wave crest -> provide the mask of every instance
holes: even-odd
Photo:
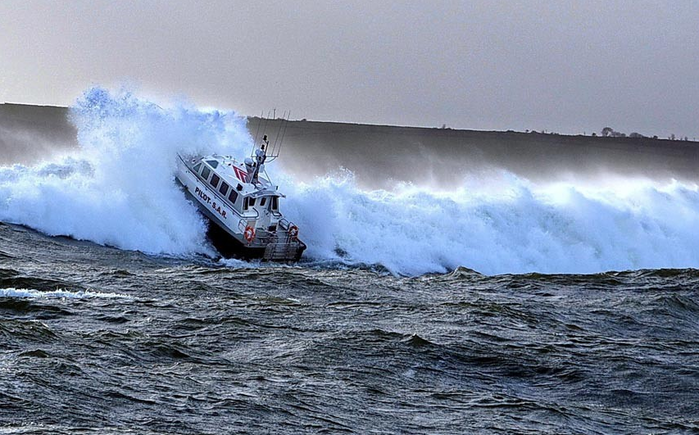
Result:
[[[397,274],[413,275],[454,270],[461,266],[487,274],[536,272],[547,273],[591,273],[611,270],[699,267],[699,193],[696,186],[674,182],[662,186],[647,180],[617,179],[594,187],[573,183],[535,184],[504,172],[489,175],[489,180],[468,181],[439,192],[425,187],[405,185],[389,190],[360,190],[351,174],[343,173],[302,184],[276,164],[268,168],[288,197],[281,206],[286,216],[300,225],[302,238],[308,245],[306,258],[316,264],[377,265]],[[253,144],[244,119],[233,112],[200,109],[180,102],[166,109],[126,91],[111,92],[98,87],[87,90],[72,109],[71,119],[77,127],[80,149],[69,156],[33,166],[0,167],[0,220],[27,225],[50,235],[66,235],[120,248],[175,255],[212,252],[205,241],[205,222],[174,183],[176,152],[246,156]],[[313,165],[313,156],[308,156],[308,165]]]

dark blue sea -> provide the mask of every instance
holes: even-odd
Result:
[[[446,274],[398,277],[379,269],[306,264],[291,266],[249,264],[234,268],[205,257],[170,258],[111,248],[65,238],[52,238],[18,225],[0,225],[0,425],[3,433],[40,434],[136,433],[140,434],[305,433],[528,433],[585,434],[696,433],[699,429],[699,272],[692,270],[653,270],[585,275],[483,275],[462,267]]]

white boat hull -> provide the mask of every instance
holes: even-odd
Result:
[[[259,212],[255,211],[256,215],[246,215],[240,213],[230,205],[228,200],[211,186],[200,178],[187,163],[184,158],[179,157],[176,179],[183,189],[186,195],[198,208],[209,221],[209,227],[208,236],[214,246],[223,256],[247,259],[258,258],[271,261],[298,261],[307,246],[297,238],[291,229],[292,225],[283,219],[275,219],[275,226],[269,226],[269,217],[261,216]],[[250,228],[254,229],[254,238],[246,238],[246,231]]]

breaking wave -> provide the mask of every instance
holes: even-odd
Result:
[[[306,185],[295,180],[293,174],[283,172],[283,159],[269,167],[273,179],[288,196],[281,206],[284,213],[299,225],[308,248],[306,258],[320,264],[380,265],[397,274],[414,275],[452,270],[462,265],[487,274],[531,272],[556,273],[588,273],[612,270],[699,267],[699,191],[696,185],[669,182],[663,185],[647,180],[619,179],[593,186],[571,183],[535,184],[503,172],[486,181],[470,181],[464,168],[464,182],[447,191],[437,192],[420,186],[404,185],[391,190],[364,191],[357,186],[351,174],[329,175]],[[0,220],[27,225],[51,235],[67,235],[125,249],[180,255],[211,252],[205,241],[205,223],[174,183],[176,151],[244,156],[250,152],[253,142],[243,119],[233,112],[199,109],[187,104],[175,104],[165,109],[125,91],[113,93],[99,87],[88,90],[71,111],[79,133],[80,150],[70,156],[31,167],[17,165],[0,169]]]
[[[0,169],[0,220],[27,225],[50,235],[66,235],[120,248],[155,253],[184,254],[194,252],[207,252],[209,248],[204,243],[205,223],[173,183],[177,151],[196,153],[213,150],[235,155],[242,151],[242,145],[250,140],[245,127],[245,120],[231,112],[201,111],[183,104],[167,110],[124,91],[114,95],[101,88],[94,88],[87,91],[72,109],[72,120],[78,128],[79,150],[63,158],[31,167],[17,165]]]
[[[304,229],[309,255],[315,258],[349,259],[368,264],[380,264],[394,272],[413,275],[429,272],[443,272],[463,266],[488,274],[537,272],[548,273],[592,273],[604,271],[655,268],[686,268],[699,266],[699,234],[694,230],[699,223],[699,193],[696,186],[688,186],[675,182],[663,187],[639,180],[632,185],[604,189],[586,188],[569,184],[537,186],[504,173],[505,184],[500,191],[478,192],[465,187],[446,193],[432,193],[410,185],[394,192],[363,192],[354,187],[352,179],[341,180],[326,178],[313,185],[296,186],[285,212]]]

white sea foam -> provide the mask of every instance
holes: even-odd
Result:
[[[577,183],[537,185],[505,173],[483,183],[468,183],[438,192],[418,186],[402,186],[392,191],[362,191],[348,174],[320,179],[310,184],[297,183],[292,174],[283,174],[283,158],[268,167],[288,198],[281,203],[282,211],[301,228],[301,237],[309,246],[305,257],[320,263],[380,264],[395,273],[411,275],[447,271],[462,265],[485,273],[555,272],[582,273],[624,269],[675,267],[699,267],[699,192],[696,185],[685,185],[677,182],[659,185],[646,180],[616,180],[591,186]],[[33,167],[16,166],[0,169],[0,220],[25,224],[49,234],[62,234],[143,252],[178,254],[207,252],[204,222],[173,182],[176,152],[214,152],[242,157],[251,150],[251,139],[242,119],[231,113],[177,105],[166,110],[126,92],[113,93],[97,88],[88,90],[73,110],[82,149],[72,156]]]
[[[0,220],[28,225],[50,235],[66,235],[122,248],[154,253],[180,254],[194,252],[208,252],[204,241],[205,223],[176,187],[173,180],[177,151],[195,153],[215,150],[238,155],[250,140],[242,119],[231,112],[201,111],[180,105],[170,110],[164,110],[154,104],[137,98],[127,92],[111,94],[100,87],[88,90],[72,110],[72,118],[78,128],[81,150],[56,162],[50,162],[31,167],[17,166],[0,169]]]
[[[40,291],[32,289],[0,288],[0,297],[21,298],[59,298],[74,299],[97,298],[106,298],[110,299],[115,298],[131,299],[126,295],[114,293],[107,293],[88,291],[79,291],[75,292],[66,290],[44,291]]]
[[[695,230],[699,221],[699,194],[697,187],[674,183],[660,188],[644,181],[632,186],[596,190],[572,185],[535,186],[513,177],[504,177],[510,179],[500,192],[489,191],[486,195],[463,187],[448,193],[434,194],[415,187],[393,192],[380,191],[364,192],[356,188],[351,180],[324,179],[312,185],[291,186],[290,199],[286,205],[286,214],[304,229],[303,238],[309,244],[308,254],[312,257],[383,265],[393,272],[407,274],[443,272],[463,265],[487,274],[532,272],[557,273],[588,273],[611,270],[672,267],[699,267],[699,235]]]

